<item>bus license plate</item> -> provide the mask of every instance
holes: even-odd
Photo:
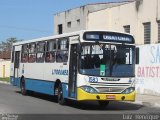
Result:
[[[108,95],[107,94],[106,99],[115,100],[115,95]]]

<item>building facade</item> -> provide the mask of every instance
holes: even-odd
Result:
[[[109,8],[110,8],[124,4],[128,3],[130,3],[126,1],[124,2],[118,2],[106,3],[102,3],[90,4],[75,8],[76,9],[72,9],[62,12],[58,13],[54,15],[54,32],[55,36],[56,34],[60,34],[70,32],[81,30],[83,30],[87,29],[88,23],[88,16],[90,13],[102,10]]]
[[[116,31],[125,32],[129,33],[134,35],[136,42],[136,44],[143,44],[160,43],[160,0],[131,0],[129,1],[113,3],[102,3],[92,4],[73,9],[65,11],[65,12],[58,13],[54,15],[54,34],[59,34],[63,33],[76,31],[86,29],[100,29]]]
[[[10,77],[10,69],[11,61],[9,60],[0,59],[0,78],[3,78]]]
[[[132,2],[130,2],[130,3],[114,7],[105,9],[106,10],[102,10],[95,12],[93,12],[88,15],[88,24],[87,29],[104,29],[118,31],[123,32],[127,32],[134,35],[136,42],[136,44],[143,44],[160,43],[160,0],[136,0]],[[96,19],[94,18],[99,18],[101,19]]]

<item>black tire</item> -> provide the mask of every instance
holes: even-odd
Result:
[[[106,108],[107,105],[108,107],[109,101],[98,101],[100,107],[102,108]]]
[[[25,88],[25,81],[23,77],[21,80],[20,89],[21,87],[21,94],[23,95],[27,95],[27,90]]]
[[[63,93],[62,86],[63,85],[59,84],[58,89],[58,94],[57,99],[59,104],[61,105],[65,105],[66,104],[66,100],[63,96]]]

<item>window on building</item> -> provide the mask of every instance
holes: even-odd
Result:
[[[71,22],[67,22],[67,27],[70,28],[71,28]]]
[[[77,25],[80,25],[80,19],[77,19]]]
[[[36,62],[40,63],[44,62],[45,50],[45,48],[46,42],[38,42],[37,45],[37,51]]]
[[[55,62],[56,46],[56,40],[51,40],[47,42],[47,48],[46,53],[45,62],[49,63],[50,62]]]
[[[28,62],[28,44],[26,44],[22,46],[22,51],[21,58],[21,62],[24,63]]]
[[[127,26],[123,26],[124,30],[124,32],[129,33],[130,33],[130,25],[125,25]]]
[[[58,34],[62,34],[63,32],[63,26],[64,25],[60,24],[58,26]]]
[[[158,43],[160,43],[160,20],[156,23],[158,23]]]
[[[36,61],[36,44],[35,43],[31,43],[30,45],[29,43],[29,55],[28,62],[32,63]]]
[[[151,42],[151,23],[149,22],[145,23],[143,23],[144,27],[144,44],[150,44]]]
[[[58,41],[58,49],[56,55],[56,62],[67,62],[68,60],[68,55],[69,43],[68,39],[64,38],[59,40]]]

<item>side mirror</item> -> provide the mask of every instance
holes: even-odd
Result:
[[[136,47],[136,54],[135,55],[136,59],[134,60],[136,60],[136,64],[139,64],[139,47]]]

